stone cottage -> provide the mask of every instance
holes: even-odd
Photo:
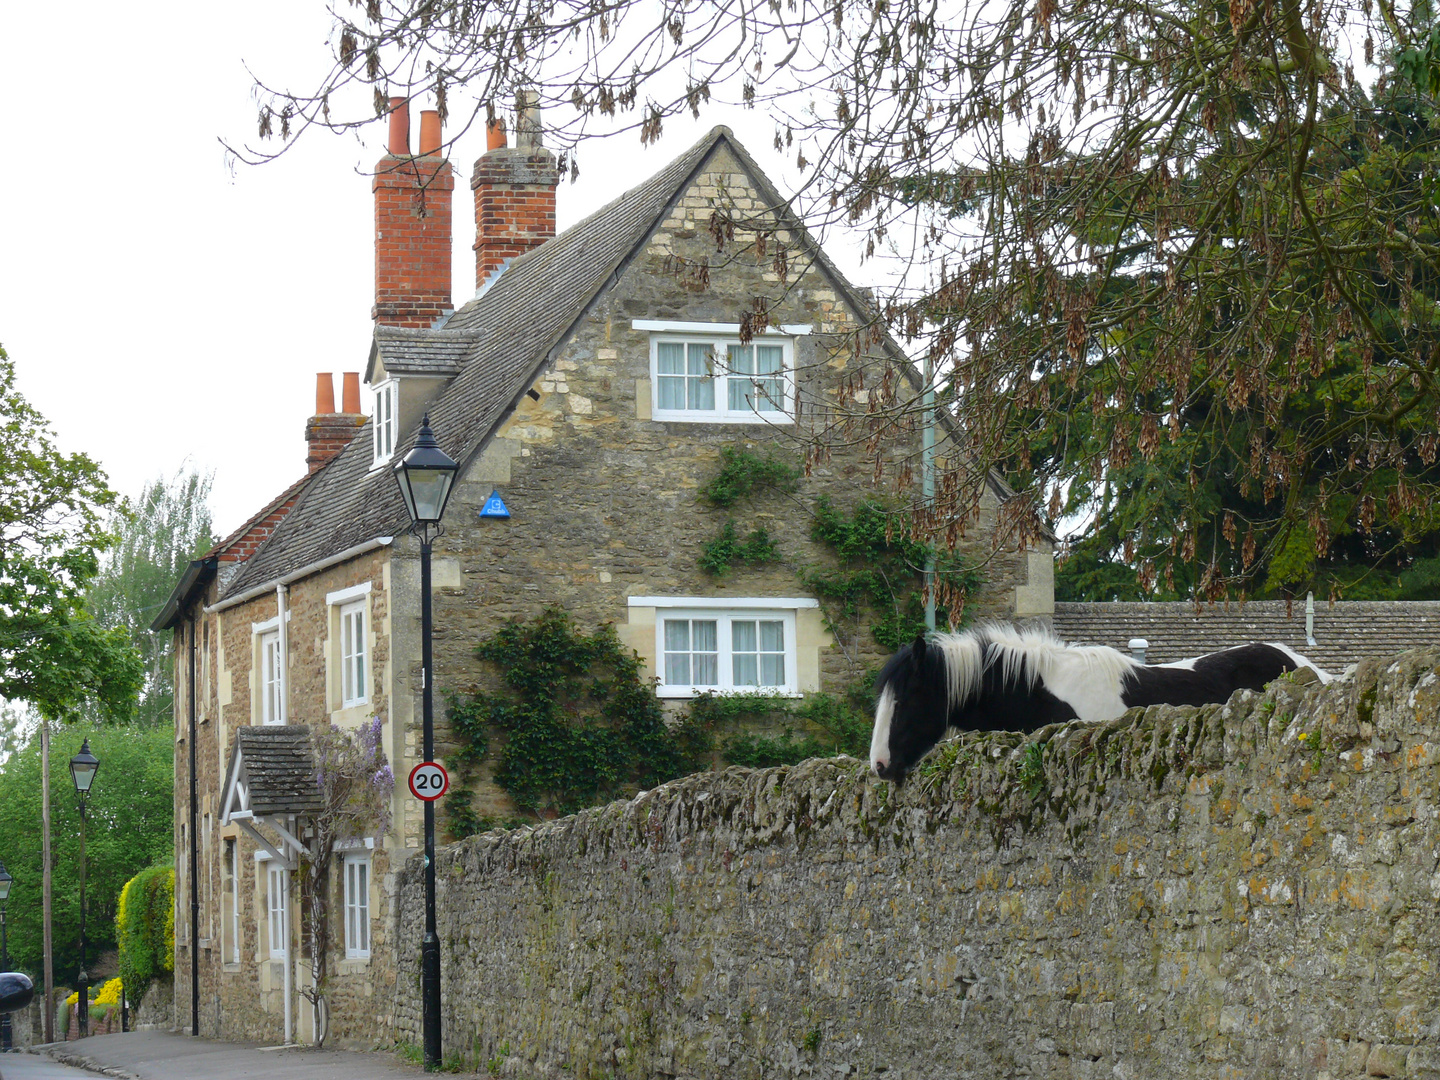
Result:
[[[437,688],[464,688],[476,679],[475,643],[504,623],[559,604],[583,628],[609,623],[643,659],[663,698],[685,699],[699,691],[756,688],[793,696],[833,687],[881,654],[874,642],[837,643],[820,601],[802,588],[792,560],[826,557],[811,538],[809,510],[822,494],[843,507],[877,491],[899,500],[893,481],[920,443],[914,426],[880,430],[871,403],[914,395],[915,374],[888,336],[873,330],[866,299],[834,268],[731,132],[719,127],[658,173],[560,235],[554,235],[558,168],[532,108],[520,103],[513,148],[496,128],[471,177],[477,227],[475,296],[455,309],[450,298],[452,166],[442,157],[438,116],[424,113],[418,154],[410,154],[406,103],[393,102],[389,151],[375,167],[376,259],[373,343],[365,373],[373,407],[361,416],[359,378],[347,374],[339,411],[325,375],[306,431],[310,472],[187,571],[155,627],[174,631],[176,666],[176,1024],[205,1036],[281,1042],[315,1038],[297,857],[306,844],[303,725],[378,723],[397,782],[389,834],[341,843],[333,879],[328,1029],[332,1040],[369,1045],[389,1042],[392,987],[415,959],[394,956],[394,869],[421,845],[421,809],[403,783],[418,754],[421,693],[418,548],[392,472],[426,415],[441,446],[462,465],[434,554],[435,667]],[[728,447],[782,453],[810,463],[797,493],[756,499],[744,508],[744,527],[761,524],[792,561],[737,569],[719,581],[696,567],[700,550],[724,519],[697,497]],[[1048,613],[1050,552],[1008,549],[989,558],[974,606],[999,618]],[[509,519],[478,513],[494,491],[504,499]],[[854,434],[819,447],[818,432],[847,430]],[[997,481],[987,505],[990,516],[1006,492]]]

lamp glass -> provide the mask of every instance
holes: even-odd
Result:
[[[8,895],[12,884],[13,878],[5,869],[2,862],[0,865],[0,903],[8,899]]]
[[[81,752],[70,759],[70,768],[74,784],[77,791],[83,794],[88,792],[98,771],[99,761],[89,752],[88,737],[83,742]]]
[[[440,522],[459,465],[440,449],[429,426],[427,416],[423,421],[414,446],[394,467],[396,479],[412,521],[417,524],[431,524]]]

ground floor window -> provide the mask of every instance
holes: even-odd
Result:
[[[796,693],[798,684],[796,670],[796,616],[794,608],[753,606],[749,607],[706,607],[697,599],[694,607],[660,608],[656,614],[656,652],[660,696],[685,697],[708,691],[728,692]]]
[[[370,951],[370,855],[345,855],[343,865],[345,928],[345,954],[347,958],[369,958]]]
[[[270,953],[271,959],[285,959],[288,949],[288,871],[283,868],[271,865],[268,869],[267,880],[267,898]]]

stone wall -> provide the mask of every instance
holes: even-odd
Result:
[[[1366,663],[1331,687],[1289,679],[1220,707],[1148,709],[1106,724],[1057,726],[1032,736],[968,737],[948,744],[898,793],[851,760],[810,761],[796,768],[699,774],[619,803],[534,828],[474,837],[438,853],[446,1053],[509,1076],[843,1077],[1250,1077],[1440,1076],[1437,781],[1440,777],[1440,651]],[[401,878],[396,1035],[419,1042],[420,863],[412,858]]]

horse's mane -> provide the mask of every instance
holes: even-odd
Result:
[[[1063,673],[1073,679],[1078,672],[1083,677],[1119,680],[1137,665],[1136,661],[1114,649],[1103,646],[1069,646],[1044,629],[1017,629],[1005,623],[987,623],[971,630],[935,634],[929,641],[943,655],[949,705],[952,709],[962,706],[978,691],[986,671],[998,663],[1002,682],[1032,687],[1040,681],[1056,689]]]

